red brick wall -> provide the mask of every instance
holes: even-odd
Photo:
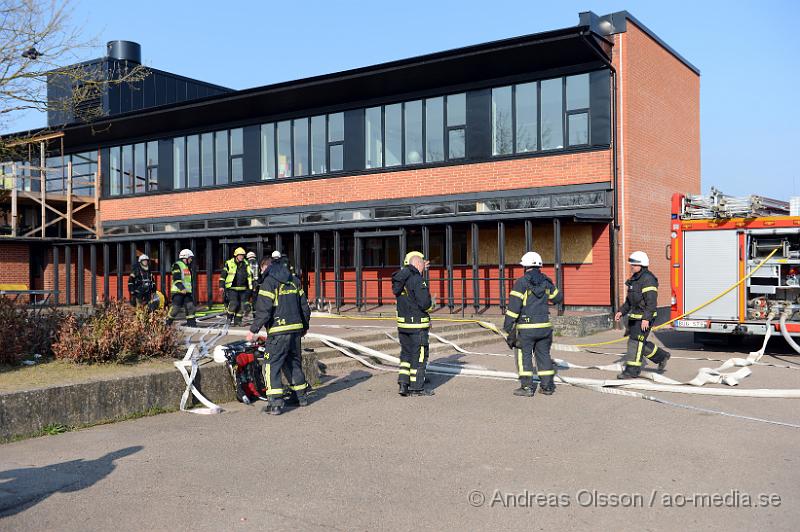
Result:
[[[4,242],[0,241],[0,284],[25,284],[30,290],[30,285],[29,248],[27,244],[19,243]]]
[[[599,151],[424,169],[327,178],[293,182],[276,181],[243,189],[238,187],[133,198],[102,200],[102,216],[104,221],[221,212],[228,210],[252,209],[440,195],[586,183],[607,182],[611,180],[611,156],[609,151]]]
[[[627,255],[636,250],[644,250],[651,258],[651,269],[660,280],[659,305],[668,305],[670,301],[669,265],[665,255],[665,246],[669,243],[671,195],[675,192],[700,193],[700,145],[699,100],[700,77],[629,20],[628,31],[615,37],[614,60],[619,74],[618,85],[619,108],[618,127],[620,135],[620,217],[623,235],[620,243],[619,278],[621,282],[628,276]]]

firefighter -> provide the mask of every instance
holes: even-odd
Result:
[[[234,250],[233,257],[226,261],[223,267],[220,283],[220,288],[225,292],[227,319],[228,323],[232,322],[234,326],[240,326],[247,307],[253,286],[253,278],[249,263],[245,260],[246,252],[241,246]]]
[[[630,255],[628,261],[631,267],[631,278],[626,281],[627,289],[627,294],[625,302],[615,316],[615,321],[619,321],[627,314],[627,328],[628,342],[623,371],[616,378],[625,379],[637,378],[640,374],[644,359],[648,359],[652,362],[657,364],[659,373],[663,372],[671,355],[665,350],[656,346],[647,339],[654,321],[657,315],[658,281],[654,274],[649,271],[649,257],[645,252],[636,251]]]
[[[422,276],[429,264],[425,259],[423,254],[417,251],[412,251],[405,256],[403,268],[392,275],[392,290],[397,299],[397,324],[401,348],[399,373],[398,378],[400,396],[433,396],[435,391],[424,389],[426,369],[429,355],[429,336],[430,318],[429,313],[435,305],[427,285]]]
[[[526,273],[516,281],[510,293],[503,327],[508,335],[507,341],[510,347],[515,350],[520,387],[514,391],[514,395],[531,397],[535,395],[536,385],[533,380],[533,359],[535,354],[536,370],[542,394],[551,395],[555,392],[554,376],[555,372],[554,365],[550,355],[553,331],[549,316],[548,303],[559,304],[563,299],[563,294],[545,274],[541,273],[542,257],[537,252],[527,252],[522,257],[520,263]]]
[[[134,306],[145,305],[153,311],[158,305],[156,295],[156,285],[149,267],[150,259],[145,253],[138,257],[137,263],[133,265],[128,282],[128,286],[130,303]],[[157,303],[153,306],[154,298]]]
[[[247,337],[248,342],[253,340],[262,327],[266,327],[267,333],[264,374],[269,405],[262,411],[275,415],[281,414],[284,406],[284,390],[281,380],[282,368],[287,376],[291,396],[301,407],[308,406],[307,390],[308,386],[302,367],[301,340],[308,330],[311,311],[299,279],[291,273],[282,261],[272,263],[268,270],[268,274],[260,288],[256,304],[254,320]]]
[[[190,268],[194,256],[192,251],[188,249],[182,249],[179,254],[179,260],[172,265],[171,274],[172,278],[171,283],[171,294],[172,302],[168,317],[167,324],[173,323],[180,309],[184,307],[186,316],[186,325],[192,327],[196,327],[195,306],[192,291],[192,272]]]
[[[252,284],[250,293],[247,296],[247,303],[244,314],[250,313],[254,308],[257,295],[257,280],[259,276],[259,265],[256,253],[250,250],[246,255],[246,260],[251,273]]]

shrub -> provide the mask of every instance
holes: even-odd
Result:
[[[112,362],[126,363],[158,357],[173,357],[178,353],[179,339],[177,331],[166,323],[166,310],[151,312],[142,307],[134,308],[123,302],[116,302],[96,310],[94,314],[82,320],[74,315],[67,316],[58,333],[58,341],[52,346],[56,358],[69,360],[80,363]]]
[[[52,345],[59,327],[64,318],[63,313],[51,307],[47,308],[32,309],[5,297],[0,297],[0,364],[15,364],[30,355],[37,354],[47,357],[52,356]]]

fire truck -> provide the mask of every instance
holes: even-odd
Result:
[[[800,336],[800,216],[791,216],[790,203],[758,196],[736,197],[725,195],[712,187],[710,195],[672,195],[671,242],[666,251],[671,264],[671,319],[676,318],[710,300],[752,273],[749,277],[736,288],[712,303],[673,322],[675,330],[695,333],[695,341],[702,343],[723,339],[726,334],[728,340],[746,335],[765,335],[769,326],[791,341],[791,336]],[[767,258],[777,248],[777,253]]]

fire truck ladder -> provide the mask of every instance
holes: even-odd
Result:
[[[712,186],[710,195],[686,195],[683,201],[681,219],[714,219],[737,218],[750,218],[766,216],[782,216],[789,215],[790,211],[788,202],[773,199],[754,195],[738,197],[726,195]]]

